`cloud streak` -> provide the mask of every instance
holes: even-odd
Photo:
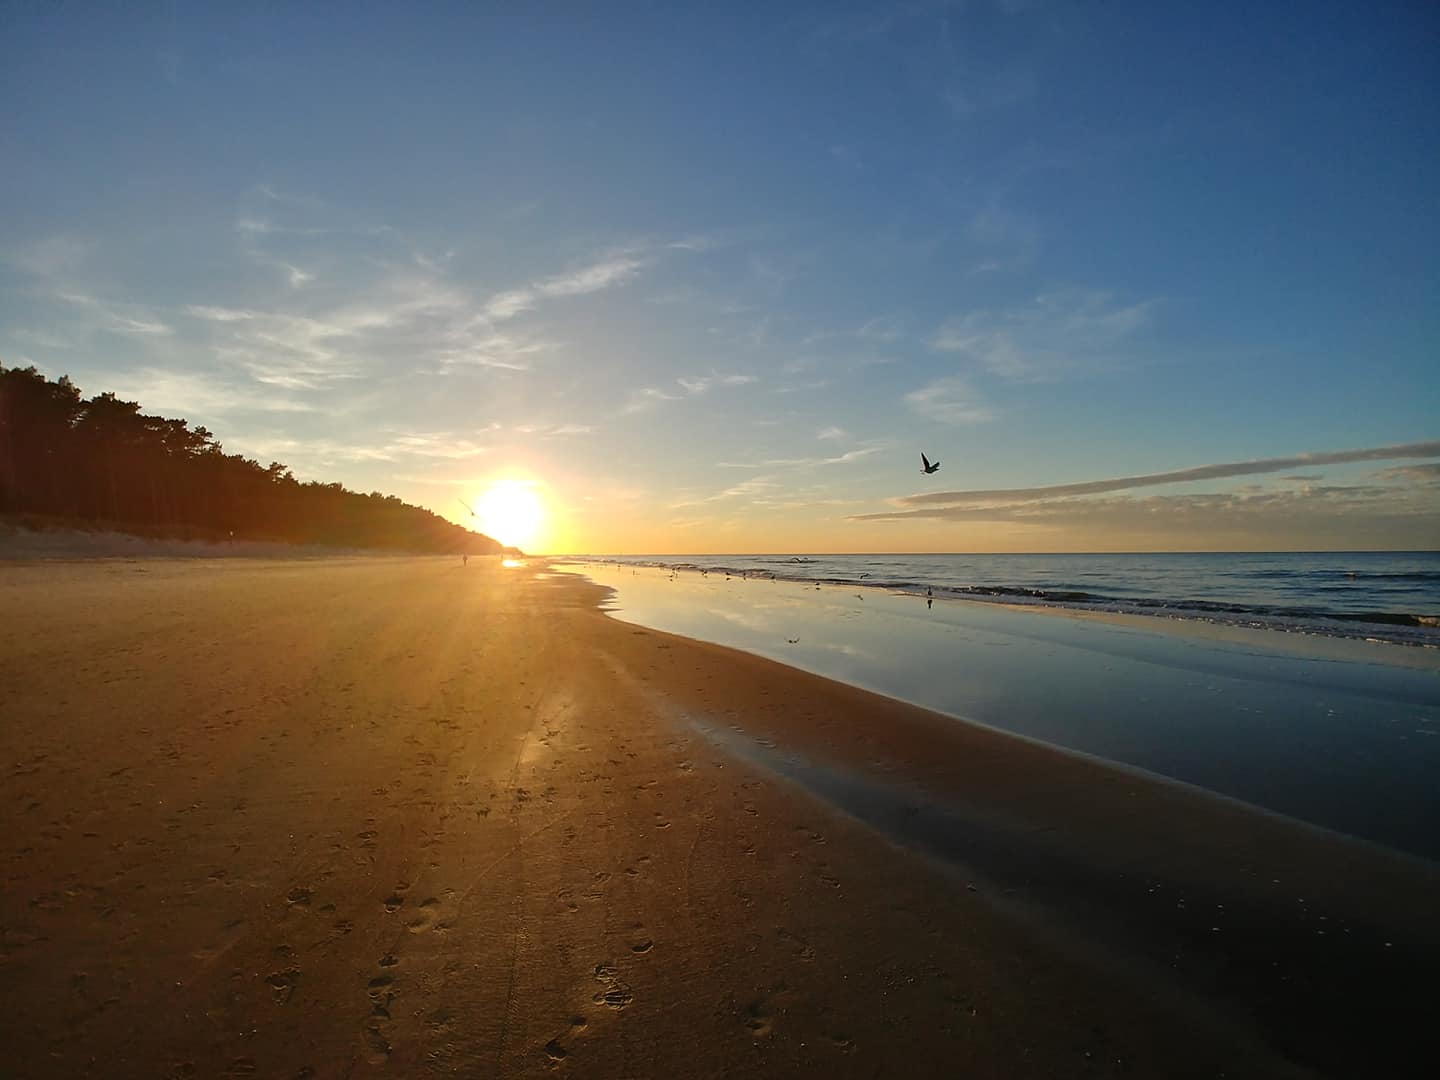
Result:
[[[1087,550],[1130,551],[1152,547],[1180,550],[1255,550],[1421,548],[1431,545],[1440,525],[1440,507],[1428,488],[1363,484],[1354,486],[1310,485],[1293,489],[1200,494],[1109,495],[1090,498],[1058,498],[994,507],[948,506],[925,512],[923,516],[949,523],[1001,530],[1012,544],[1019,538],[1030,550],[1051,550],[1057,538],[1084,536]]]
[[[717,467],[730,468],[803,468],[847,464],[863,459],[887,448],[887,444],[879,444],[850,450],[831,457],[817,457],[772,459],[756,462],[716,462]]]
[[[122,334],[147,336],[151,335],[166,336],[173,334],[172,327],[151,317],[142,316],[137,318],[124,313],[124,307],[137,312],[139,308],[134,305],[121,305],[106,303],[88,295],[72,292],[58,292],[55,297],[97,314],[101,329]]]
[[[138,401],[144,409],[171,413],[229,416],[234,413],[260,412],[273,413],[304,413],[317,411],[312,405],[265,389],[228,383],[208,374],[143,367],[136,370],[115,374],[109,387],[123,397]]]
[[[1172,471],[1073,483],[1023,488],[939,492],[908,496],[895,500],[896,504],[909,509],[856,516],[855,520],[894,520],[917,517],[961,518],[979,513],[992,513],[996,508],[1113,493],[1139,488],[1281,472],[1297,468],[1360,462],[1435,458],[1440,457],[1440,440],[1361,449],[1303,453],[1295,456],[1205,465]]]
[[[676,386],[680,387],[681,394],[655,387],[644,387],[632,391],[622,410],[626,415],[648,411],[662,402],[703,395],[718,387],[738,387],[758,381],[756,376],[747,374],[727,374],[714,373],[704,376],[682,376],[675,379]]]
[[[542,299],[585,295],[621,285],[633,279],[647,264],[647,260],[635,254],[623,254],[610,257],[580,268],[544,279],[527,286],[497,293],[488,300],[482,309],[483,317],[493,323],[509,320],[537,307]]]

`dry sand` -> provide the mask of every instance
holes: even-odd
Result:
[[[616,622],[596,610],[601,590],[570,577],[501,568],[495,560],[153,561],[0,564],[0,1017],[0,1074],[7,1077],[720,1076],[971,1076],[975,1077],[1421,1075],[1435,1044],[1408,981],[1435,963],[1436,868],[750,657]]]

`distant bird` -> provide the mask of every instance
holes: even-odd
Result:
[[[940,467],[940,463],[938,460],[932,463],[928,459],[922,451],[921,455],[922,461],[922,472],[927,475],[935,473]]]

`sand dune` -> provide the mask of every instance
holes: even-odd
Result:
[[[1404,1003],[1395,987],[1434,955],[1434,868],[1088,763],[750,657],[618,623],[598,612],[593,585],[484,560],[180,561],[154,560],[0,565],[0,816],[0,1009],[7,1021],[0,1075],[21,1077],[680,1076],[1283,1076],[1349,1072],[1361,1046],[1392,1076],[1434,1047],[1405,1015],[1383,1019],[1363,998]],[[1214,950],[1153,904],[1155,884],[1200,903],[1221,895],[1245,914],[1225,927],[1246,941]],[[1324,955],[1330,973],[1294,952],[1293,888],[1364,943],[1363,950]],[[1261,949],[1279,927],[1294,979],[1266,982]],[[1348,987],[1362,1030],[1340,1031],[1338,990],[1358,976],[1392,985]],[[847,800],[824,787],[836,777],[873,785],[893,803]],[[813,770],[778,771],[765,752],[789,749]]]

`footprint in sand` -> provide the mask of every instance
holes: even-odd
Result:
[[[593,995],[592,1001],[597,1004],[602,1004],[617,1011],[626,1008],[633,1000],[633,994],[629,985],[619,978],[618,972],[612,962],[601,962],[594,967],[594,979],[601,984],[602,990]]]
[[[763,999],[756,999],[749,1004],[744,1012],[743,1021],[744,1025],[750,1032],[752,1038],[757,1040],[768,1037],[773,1029],[773,1019]]]
[[[364,1040],[368,1050],[367,1059],[370,1064],[378,1065],[383,1063],[389,1058],[392,1047],[384,1033],[384,1025],[389,1015],[385,1018],[373,1017],[367,1019],[363,1030]]]
[[[410,918],[406,923],[407,928],[413,933],[419,933],[430,929],[435,926],[440,902],[438,898],[430,897],[420,903],[415,915]]]
[[[392,893],[385,897],[382,901],[384,908],[387,913],[393,913],[399,910],[403,906],[408,885],[401,883]]]
[[[544,1051],[551,1061],[558,1062],[568,1058],[570,1051],[559,1041],[566,1036],[557,1036],[545,1044]],[[588,1021],[582,1016],[573,1016],[570,1022],[570,1029],[567,1035],[574,1037],[588,1027]]]
[[[299,977],[299,969],[292,967],[285,970],[272,973],[265,979],[266,983],[272,990],[276,1003],[282,1005],[288,1003],[293,993]]]
[[[367,994],[371,1002],[371,1009],[362,1026],[362,1036],[368,1052],[367,1056],[370,1064],[380,1064],[386,1061],[390,1055],[392,1047],[386,1035],[386,1030],[391,1018],[390,1006],[396,994],[394,975],[383,973],[368,980]],[[381,961],[383,966],[386,959],[395,959],[388,956]]]
[[[394,977],[387,973],[374,976],[368,983],[367,992],[373,1003],[380,1007],[387,1007],[394,996]]]

